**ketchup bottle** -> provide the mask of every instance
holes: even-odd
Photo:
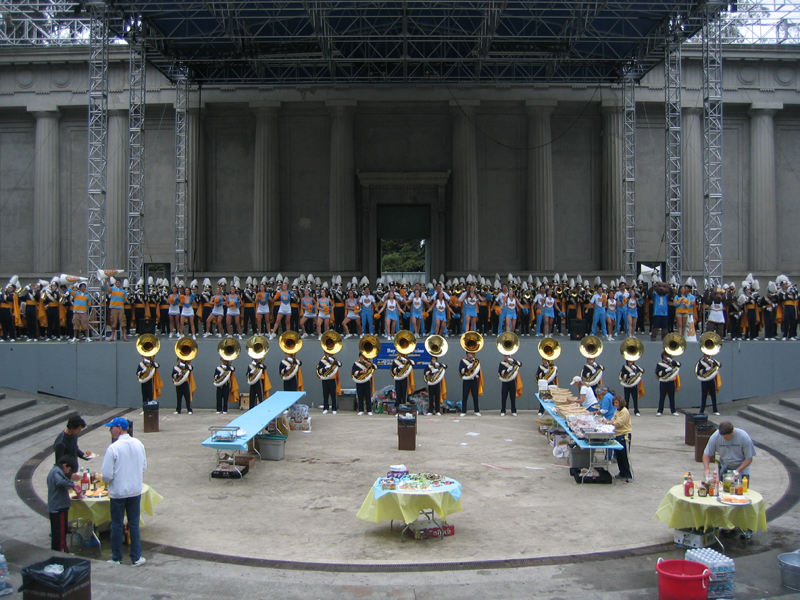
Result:
[[[90,487],[90,480],[89,476],[88,471],[84,471],[83,474],[81,481],[81,488],[84,493],[88,491]]]
[[[694,497],[694,485],[691,473],[688,473],[686,478],[684,482],[684,495],[687,497]]]

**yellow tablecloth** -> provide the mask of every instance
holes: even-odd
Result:
[[[734,506],[720,503],[716,497],[684,497],[682,483],[672,487],[662,500],[653,518],[675,529],[688,529],[692,528],[705,530],[713,528],[731,529],[738,527],[743,530],[767,531],[766,508],[762,496],[750,488],[744,495],[752,500],[750,505]]]
[[[408,524],[414,522],[419,516],[421,510],[433,510],[444,520],[449,515],[463,510],[460,500],[456,500],[449,492],[419,491],[392,491],[375,500],[373,487],[368,493],[357,514],[357,518],[364,521],[377,522],[389,520],[401,520]]]
[[[68,517],[70,521],[80,518],[89,519],[97,526],[111,522],[110,507],[110,502],[108,496],[101,498],[83,498],[79,500],[73,498]],[[141,504],[140,525],[144,525],[144,520],[141,515],[146,513],[153,517],[153,508],[162,501],[163,497],[149,486],[145,484],[142,491],[141,498]]]

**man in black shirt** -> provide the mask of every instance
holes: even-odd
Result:
[[[54,444],[54,452],[57,459],[65,455],[69,455],[78,457],[84,460],[89,460],[95,456],[90,452],[85,453],[78,448],[78,437],[82,430],[86,425],[85,421],[79,416],[73,416],[68,420],[65,430],[58,435]]]

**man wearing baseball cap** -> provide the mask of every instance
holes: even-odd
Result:
[[[139,525],[141,494],[143,483],[142,476],[147,467],[145,449],[140,441],[127,434],[129,423],[125,418],[117,417],[105,425],[110,428],[113,441],[106,451],[102,467],[102,477],[108,484],[111,518],[111,535],[112,557],[109,563],[122,564],[122,554],[123,522],[127,514],[130,537],[130,555],[133,566],[141,566],[146,562],[142,554]]]

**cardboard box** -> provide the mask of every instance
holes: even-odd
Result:
[[[243,466],[237,466],[221,463],[211,472],[211,478],[234,479],[242,479],[249,471],[249,467],[245,465]]]
[[[440,528],[430,521],[426,519],[413,522],[409,527],[409,531],[413,534],[414,539],[434,539],[442,537],[443,534],[445,537],[454,535],[454,525],[443,524],[442,528]]]
[[[674,536],[674,544],[680,547],[687,548],[704,548],[713,545],[716,541],[712,530],[705,531],[694,529],[676,529]]]
[[[239,410],[249,410],[250,406],[250,402],[249,393],[241,393],[239,396]]]
[[[256,457],[252,455],[240,455],[235,455],[235,465],[242,466],[247,466],[250,470],[255,466]]]
[[[306,418],[299,421],[292,418],[289,419],[290,430],[295,431],[311,431],[311,418],[310,416]]]
[[[552,447],[565,444],[569,444],[571,438],[567,433],[560,431],[555,431],[550,434],[550,443]]]

